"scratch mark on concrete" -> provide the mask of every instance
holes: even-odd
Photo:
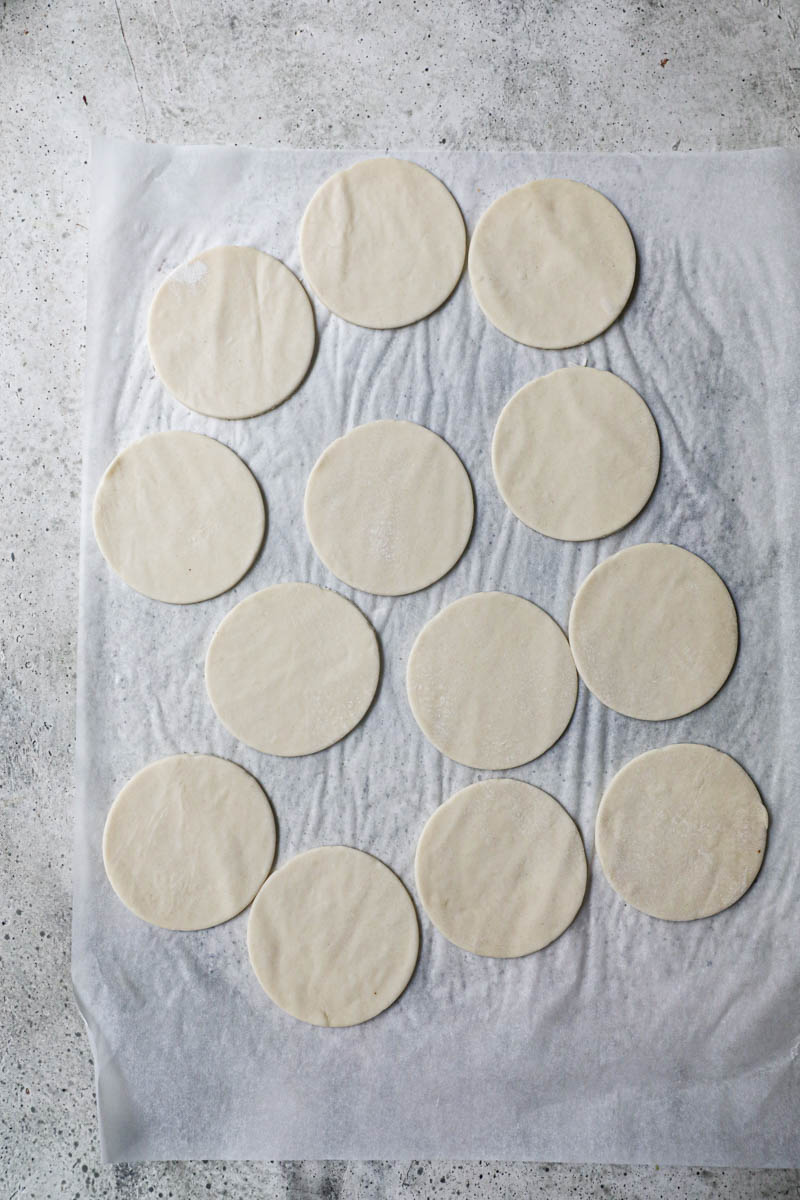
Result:
[[[178,32],[187,63],[189,60],[189,55],[183,31],[182,26],[179,20],[172,0],[168,0],[170,11],[178,31]]]
[[[147,112],[135,65],[128,43],[122,19],[118,0],[114,0],[115,7],[118,19],[121,35],[131,67],[142,111],[144,123],[145,137],[148,138],[148,123]]]

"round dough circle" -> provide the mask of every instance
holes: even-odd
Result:
[[[647,543],[622,550],[594,568],[577,591],[570,614],[569,635],[575,662],[587,687],[605,705],[625,715],[646,720],[672,719],[697,709],[713,697],[726,680],[734,664],[738,646],[738,624],[734,603],[723,581],[705,561],[685,549],[669,544]]]
[[[469,539],[474,517],[473,491],[465,468],[449,445],[425,427],[406,421],[383,420],[357,427],[327,447],[310,473],[305,495],[305,518],[309,536],[317,554],[333,573],[350,586],[379,595],[403,595],[426,587],[444,575],[458,561]]]
[[[233,587],[250,568],[263,541],[266,519],[261,491],[251,472],[232,450],[212,438],[190,432],[174,431],[150,434],[123,450],[108,467],[97,489],[92,512],[95,537],[108,564],[131,587],[149,597],[172,603],[193,603],[211,598]]]
[[[169,392],[188,408],[207,416],[228,419],[251,417],[276,407],[296,390],[307,373],[315,347],[315,323],[311,303],[299,279],[277,259],[258,250],[238,246],[222,246],[206,251],[176,270],[163,282],[151,305],[148,323],[148,344],[155,369]]]
[[[413,903],[405,887],[393,872],[370,854],[345,846],[324,846],[299,855],[274,874],[257,895],[248,924],[248,947],[251,963],[262,988],[278,1006],[296,1018],[318,1026],[343,1027],[367,1021],[391,1005],[404,992],[414,970],[419,950],[419,928]]]
[[[637,252],[628,225],[619,210],[597,190],[575,181],[558,178],[537,180],[514,189],[494,201],[479,220],[470,244],[469,275],[476,298],[486,317],[504,334],[523,344],[543,349],[562,349],[585,343],[607,329],[623,311],[634,285]]]
[[[648,407],[634,389],[610,372],[571,365],[528,383],[509,400],[498,419],[492,446],[492,463],[497,486],[507,506],[526,525],[550,537],[571,541],[602,538],[628,524],[646,504],[657,481],[660,459],[660,443],[657,428]]]
[[[586,889],[587,865],[581,837],[573,820],[557,801],[541,790],[518,780],[503,779],[478,782],[453,795],[429,818],[418,844],[415,867],[418,893],[425,910],[439,931],[458,947],[478,955],[503,958],[524,956],[547,946],[570,926],[581,906]]]
[[[475,593],[457,600],[435,616],[419,633],[408,660],[407,689],[412,712],[422,731],[439,750],[453,760],[478,769],[501,770],[519,766],[541,755],[561,737],[571,718],[577,697],[577,675],[567,639],[553,619],[531,602],[506,592]]]
[[[691,920],[713,915],[735,903],[754,882],[763,861],[769,817],[751,777],[728,755],[705,745],[677,744],[645,753],[625,765],[612,780],[601,801],[596,822],[596,847],[604,872],[615,891],[638,910],[664,920]]]
[[[181,754],[154,762],[137,773],[121,790],[108,813],[103,838],[103,857],[108,878],[120,899],[135,915],[152,924],[172,930],[197,930],[217,925],[234,917],[250,903],[270,870],[275,852],[275,822],[269,802],[258,782],[241,767],[214,756]]]
[[[376,634],[358,607],[337,593],[311,584],[294,582],[274,585],[245,598],[222,620],[211,641],[206,660],[206,685],[211,703],[219,719],[234,736],[260,752],[289,757],[315,753],[340,740],[360,722],[372,700],[379,680],[380,656]]]
[[[353,324],[378,329],[397,328],[418,321],[438,308],[453,291],[463,270],[466,248],[466,231],[459,207],[446,187],[428,171],[412,163],[391,158],[375,158],[358,163],[331,176],[313,196],[305,212],[300,231],[300,250],[304,273],[313,290],[331,311]]]

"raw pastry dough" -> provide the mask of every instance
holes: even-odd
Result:
[[[647,752],[629,762],[615,776],[602,799],[596,821],[596,848],[607,879],[621,897],[640,911],[665,920],[691,920],[719,913],[740,898],[756,878],[763,860],[768,824],[768,813],[750,776],[728,755],[704,745],[678,744]]]
[[[509,400],[499,418],[493,439],[492,462],[498,489],[509,508],[526,525],[550,537],[571,541],[604,537],[628,524],[645,505],[656,483],[661,458],[658,430],[647,406],[635,390],[610,372],[571,365],[528,383]]]
[[[441,611],[420,631],[408,660],[407,687],[411,709],[422,731],[441,752],[458,762],[480,769],[501,770],[521,765],[541,755],[562,735],[570,720],[577,697],[577,676],[567,639],[552,618],[534,604],[510,593],[493,592],[467,595]]]
[[[454,290],[463,269],[466,249],[466,233],[460,210],[447,188],[430,172],[412,163],[391,158],[375,158],[358,163],[331,176],[312,197],[301,223],[300,247],[303,270],[314,292],[333,313],[357,325],[380,329],[396,328],[415,322],[438,308]]]
[[[542,790],[517,780],[503,779],[478,782],[455,794],[430,817],[422,833],[416,855],[416,881],[421,902],[436,927],[455,945],[478,955],[506,958],[526,955],[551,943],[572,923],[583,901],[587,877],[586,858],[578,828],[560,804]]]
[[[380,659],[376,633],[357,607],[337,593],[311,584],[294,582],[272,586],[243,599],[221,622],[210,643],[206,661],[206,683],[210,700],[221,722],[238,738],[261,752],[282,756],[306,755],[324,749],[345,736],[360,721],[370,705],[379,680]]]
[[[270,870],[275,850],[275,822],[268,799],[257,781],[239,766],[214,756],[182,754],[159,760],[139,771],[123,788],[109,811],[102,842],[106,873],[117,895],[134,914],[154,925],[173,930],[199,930],[229,920],[249,904]]]
[[[567,348],[589,341],[609,327],[624,309],[633,287],[636,265],[635,245],[624,218],[612,203],[593,188],[568,179],[542,179],[517,187],[496,200],[481,217],[470,242],[469,273],[476,299],[489,320],[506,335],[524,344],[545,349]]]
[[[738,624],[735,608],[727,588],[715,571],[699,557],[675,545],[649,543],[626,548],[597,566],[583,582],[573,602],[569,624],[569,636],[576,664],[586,685],[604,704],[625,715],[651,721],[679,717],[705,704],[721,688],[733,667],[738,647]]]
[[[304,288],[294,274],[278,260],[253,248],[222,246],[206,251],[172,273],[161,286],[151,305],[148,324],[148,342],[153,363],[166,388],[188,408],[205,415],[227,419],[251,417],[273,408],[293,393],[306,375],[316,343],[313,309]]]
[[[367,1021],[390,1006],[404,990],[416,966],[420,935],[415,909],[407,890],[390,869],[370,854],[344,846],[328,846],[302,853],[276,872],[258,894],[248,922],[248,946],[251,963],[261,986],[276,1004],[298,1019],[320,1026],[343,1027]]]
[[[331,571],[350,586],[379,595],[402,595],[426,587],[444,575],[460,557],[471,533],[474,511],[472,487],[460,459],[441,438],[422,426],[406,421],[382,420],[356,428],[327,447],[311,472],[305,494],[305,520],[314,549]]]
[[[94,534],[105,559],[127,584],[151,598],[174,603],[192,603],[211,598],[233,587],[250,568],[264,538],[265,510],[260,488],[250,471],[232,450],[212,438],[190,432],[172,431],[149,435],[123,450],[107,468],[95,495],[93,511]]]

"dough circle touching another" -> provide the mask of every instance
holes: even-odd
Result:
[[[550,178],[529,182],[499,197],[480,218],[469,246],[469,274],[475,296],[486,317],[502,332],[520,343],[543,349],[562,349],[585,343],[607,329],[623,311],[634,285],[637,252],[627,223],[618,209],[597,190],[569,179]]]
[[[570,614],[569,637],[578,671],[593,694],[609,707],[625,715],[646,720],[663,720],[681,716],[705,704],[722,687],[734,664],[738,646],[738,623],[733,601],[724,582],[704,560],[684,549],[670,544],[648,543],[626,548],[595,567],[578,590]]]
[[[461,556],[472,530],[474,506],[471,482],[459,458],[444,440],[426,428],[408,421],[382,420],[357,427],[327,447],[310,473],[305,495],[305,518],[309,536],[318,555],[336,576],[354,588],[381,595],[402,595],[425,588],[445,574]]]
[[[251,472],[233,451],[213,438],[191,432],[171,431],[148,435],[120,452],[107,469],[97,489],[92,510],[95,537],[108,564],[130,586],[150,598],[172,603],[193,603],[212,598],[233,587],[250,568],[263,541],[266,519],[261,491]]]
[[[148,323],[148,344],[155,369],[170,393],[190,409],[207,416],[228,419],[253,417],[277,406],[297,389],[307,372],[313,356],[316,334],[312,305],[302,285],[290,269],[269,254],[242,246],[219,246],[201,254],[173,272],[160,287],[152,303]]]
[[[659,471],[660,445],[657,428],[648,407],[634,389],[610,372],[570,365],[526,384],[507,402],[497,423],[492,446],[492,463],[497,486],[507,506],[524,524],[550,537],[571,541],[601,538],[627,525],[642,509],[653,491]]]
[[[627,902],[650,916],[673,921],[697,919],[716,914],[736,902],[754,882],[763,861],[769,817],[751,777],[727,754],[704,745],[677,744],[645,753],[625,765],[612,780],[600,803],[596,823],[596,847],[604,872],[615,891]]]
[[[392,158],[375,158],[357,163],[332,175],[316,192],[305,211],[300,232],[300,250],[304,273],[313,291],[331,311],[353,324],[376,329],[396,328],[416,322],[438,308],[453,291],[462,273],[466,250],[466,231],[461,213],[451,193],[433,174],[413,163]]]
[[[264,991],[281,1008],[294,1017],[318,1026],[338,1027],[351,1026],[371,1019],[392,1004],[403,992],[414,971],[419,951],[419,929],[414,905],[405,887],[389,868],[370,854],[345,846],[326,846],[298,855],[273,875],[257,896],[249,918],[247,939],[251,964]]]
[[[372,701],[379,680],[380,656],[376,634],[358,607],[337,593],[308,583],[291,582],[271,586],[244,599],[223,618],[210,643],[206,659],[206,686],[214,711],[229,731],[248,745],[265,753],[290,757],[316,753],[341,739],[359,723]]]
[[[265,793],[254,778],[234,763],[213,756],[180,754],[157,761],[140,770],[121,790],[107,816],[103,840],[103,857],[108,878],[120,899],[135,915],[152,924],[172,930],[199,930],[230,920],[249,904],[271,869],[276,841],[274,815]]]
[[[420,838],[416,856],[416,879],[420,899],[431,920],[450,942],[474,954],[504,958],[524,956],[550,944],[572,923],[584,899],[587,877],[586,857],[579,831],[568,813],[550,795],[522,781],[504,779],[477,782],[452,796],[429,819]]]
[[[460,763],[480,769],[501,770],[519,766],[543,754],[562,735],[572,717],[577,695],[577,674],[566,637],[552,618],[531,602],[512,594],[493,592],[468,595],[446,607],[424,626],[412,647],[407,670],[407,690],[412,711],[422,731],[439,751]]]

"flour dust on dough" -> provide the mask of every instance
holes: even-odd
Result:
[[[315,347],[315,325],[312,305],[302,285],[290,269],[269,254],[242,246],[221,246],[208,250],[174,271],[161,286],[152,302],[148,323],[148,342],[153,365],[169,392],[190,409],[207,416],[228,419],[253,417],[277,406],[298,388],[309,368]]]
[[[354,588],[381,595],[402,595],[425,588],[445,574],[459,559],[467,543],[473,524],[474,506],[471,482],[459,458],[444,440],[423,426],[406,421],[382,420],[357,427],[327,447],[310,474],[305,495],[305,520],[311,542],[320,558],[336,576]]]
[[[571,365],[528,383],[509,400],[498,419],[492,446],[492,464],[498,488],[509,509],[529,527],[552,538],[574,541],[604,537],[628,524],[646,504],[656,483],[661,458],[658,430],[647,406],[635,390],[611,372]]]
[[[304,274],[314,292],[331,311],[353,324],[376,329],[396,328],[416,322],[441,306],[456,286],[463,269],[466,250],[466,233],[462,214],[450,192],[433,174],[413,163],[392,158],[374,158],[357,163],[334,174],[318,189],[307,207],[300,230],[300,250]]]
[[[372,700],[379,680],[380,656],[376,633],[357,607],[338,593],[308,583],[292,582],[273,585],[244,599],[222,620],[211,641],[206,658],[205,676],[208,694],[217,716],[233,735],[260,752],[289,757],[312,754],[340,740],[360,722]]]
[[[580,834],[569,814],[549,794],[519,780],[503,779],[477,782],[453,795],[429,818],[418,843],[415,871],[420,901],[436,927],[454,945],[478,955],[503,958],[518,957],[540,950],[561,935],[573,921],[582,904],[587,882],[587,862]]]
[[[543,754],[563,733],[572,717],[577,695],[577,675],[567,639],[555,621],[533,603],[505,592],[472,593],[450,604],[425,625],[412,647],[407,670],[407,688],[410,705],[420,728],[437,749],[455,761],[478,769],[501,770],[519,766]]]
[[[648,543],[626,548],[595,567],[578,590],[570,614],[569,637],[578,671],[591,692],[607,706],[625,715],[648,721],[676,718],[702,706],[722,687],[734,664],[738,646],[738,622],[732,598],[722,579],[705,561],[685,549],[670,544]]]
[[[370,854],[345,846],[325,846],[298,855],[273,875],[255,899],[248,923],[248,948],[252,966],[262,987],[275,1004],[294,1017],[314,1025],[333,1027],[351,1026],[371,1019],[392,1004],[403,992],[414,971],[419,951],[419,930],[415,908],[406,888],[391,870]]]
[[[634,285],[637,252],[628,226],[620,211],[597,190],[572,180],[551,178],[533,181],[512,190],[495,200],[478,222],[470,244],[469,273],[474,295],[487,318],[502,332],[520,343],[543,349],[563,349],[585,343],[607,329],[623,311]]]
[[[760,871],[766,844],[769,815],[752,780],[739,764],[725,753],[704,745],[676,744],[642,754],[625,765],[612,780],[601,801],[596,819],[596,846],[602,867],[613,888],[626,902],[650,916],[673,921],[693,920],[716,914],[732,905],[747,891]]]
[[[103,838],[103,855],[108,878],[121,901],[137,916],[154,925],[173,930],[197,930],[217,925],[234,917],[250,903],[272,866],[276,839],[274,818],[268,799],[257,781],[237,764],[213,756],[180,754],[154,762],[137,773],[121,790],[108,813]]]
[[[210,437],[182,430],[150,434],[126,448],[111,462],[98,487],[93,504],[93,524],[97,543],[110,566],[129,586],[151,598],[172,603],[194,603],[214,597],[234,586],[251,567],[264,538],[266,515],[260,488],[249,469],[232,450]]]

